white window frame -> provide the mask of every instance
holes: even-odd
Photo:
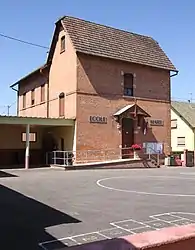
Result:
[[[37,138],[37,133],[35,132],[33,132],[29,134],[29,141],[32,142],[36,142]],[[22,142],[26,142],[26,133],[24,133],[26,132],[22,133]]]
[[[185,147],[185,137],[182,137],[180,136],[180,137],[177,137],[177,145],[178,147]],[[181,143],[180,141],[182,141]],[[179,140],[181,140],[179,141]],[[182,141],[183,140],[183,141]],[[183,142],[184,141],[184,142]]]
[[[172,119],[171,122],[171,129],[176,129],[177,127],[177,119]]]

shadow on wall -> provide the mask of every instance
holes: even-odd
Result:
[[[118,84],[118,79],[116,79],[115,75],[116,75],[116,71],[114,75],[110,70],[112,69],[105,67],[101,67],[101,74],[98,74],[98,78],[97,76],[97,72],[100,72],[98,64],[94,63],[95,64],[91,63],[91,59],[92,61],[94,60],[93,56],[85,55],[84,58],[82,54],[82,58],[80,55],[79,59],[82,69],[85,73],[85,76],[89,79],[87,80],[91,83],[94,90],[87,90],[90,92],[98,94],[100,96],[105,98],[109,100],[116,100],[121,99],[121,95],[123,95],[123,89],[121,85],[122,84]],[[106,65],[108,64],[108,59],[102,58],[101,57],[102,62]],[[110,86],[111,85],[106,83],[111,83],[111,81],[114,86],[112,89]]]
[[[56,239],[45,231],[45,228],[51,226],[68,223],[77,223],[81,222],[81,221],[48,206],[35,200],[25,196],[17,192],[2,185],[0,185],[0,212],[1,216],[0,231],[1,238],[0,243],[1,249],[12,250],[10,249],[31,250],[41,249],[38,247],[38,243],[45,241],[55,240]],[[61,242],[61,248],[65,247]]]

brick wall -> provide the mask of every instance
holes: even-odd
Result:
[[[148,133],[144,136],[142,131],[138,131],[138,134],[135,134],[135,141],[136,143],[147,141],[154,142],[156,141],[163,142],[165,146],[165,153],[169,153],[170,149],[170,79],[169,72],[153,68],[106,59],[78,54],[77,70],[78,84],[77,107],[77,149],[118,148],[121,144],[121,133],[118,131],[116,122],[114,120],[112,115],[118,110],[129,104],[134,103],[134,98],[128,97],[123,97],[123,77],[122,72],[127,73],[133,73],[135,77],[135,95],[137,97],[137,104],[152,116],[150,118],[164,120],[164,126],[160,127],[153,127],[148,129]],[[107,117],[107,124],[93,124],[89,123],[89,115],[98,115]]]

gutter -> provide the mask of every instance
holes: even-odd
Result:
[[[172,77],[177,76],[179,72],[178,71],[174,71],[176,72],[169,76]]]

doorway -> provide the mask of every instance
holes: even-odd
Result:
[[[123,118],[122,121],[122,158],[130,158],[130,148],[134,142],[134,123],[133,119],[129,118]],[[126,148],[128,149],[125,149]]]

